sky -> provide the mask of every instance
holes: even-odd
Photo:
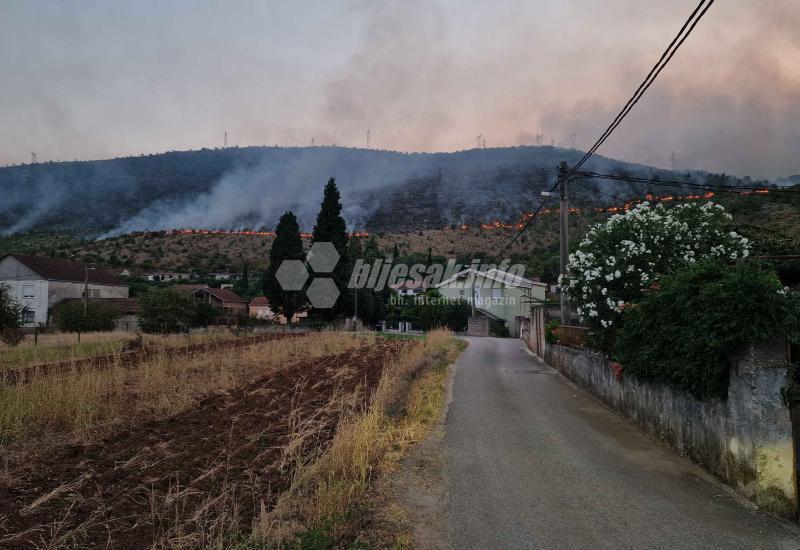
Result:
[[[160,0],[63,2],[0,0],[0,164],[28,162],[35,151],[39,160],[92,159],[221,146],[225,130],[231,145],[336,145],[365,147],[368,128],[373,148],[407,151],[453,151],[474,147],[479,133],[489,147],[535,144],[538,131],[544,143],[588,149],[620,109],[696,5],[697,0],[444,0],[238,1]],[[800,7],[796,0],[718,0],[657,82],[599,152],[606,156],[670,168],[673,153],[676,168],[706,170],[758,177],[774,177],[800,173]]]

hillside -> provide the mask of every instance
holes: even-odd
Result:
[[[111,267],[132,267],[144,270],[154,269],[187,271],[240,270],[245,262],[253,271],[265,268],[272,238],[268,236],[235,234],[188,234],[173,232],[139,232],[106,239],[95,240],[81,239],[63,234],[29,233],[0,238],[0,256],[11,251],[74,258]],[[773,192],[767,196],[745,196],[721,194],[713,199],[724,205],[734,216],[734,227],[755,240],[760,254],[800,254],[800,199],[795,197],[800,187],[787,192]],[[468,259],[474,257],[496,257],[517,231],[509,228],[490,229],[472,226],[464,229],[458,227],[395,232],[378,232],[373,234],[382,250],[390,254],[396,245],[401,256],[427,257],[428,249],[433,257]],[[546,258],[550,260],[557,254],[558,232],[557,213],[551,212],[541,215],[506,254],[525,261]],[[591,225],[606,218],[608,214],[585,209],[570,216],[573,242],[577,242]]]
[[[551,147],[523,147],[470,150],[452,153],[407,153],[335,147],[280,148],[275,146],[177,152],[106,160],[30,164],[0,168],[0,232],[10,234],[27,231],[62,232],[91,237],[119,235],[132,232],[184,228],[227,229],[273,227],[284,210],[294,210],[304,228],[311,229],[326,180],[333,175],[337,179],[345,207],[344,214],[351,226],[373,232],[393,232],[440,228],[452,224],[475,224],[500,219],[515,219],[538,203],[540,192],[552,186],[559,161],[575,163],[582,152]],[[674,174],[668,171],[597,157],[584,166],[590,170],[648,177],[704,179],[704,173]],[[642,186],[594,182],[601,191],[613,190],[617,196],[641,195],[647,190]],[[602,202],[610,199],[579,187],[574,189],[575,200]]]

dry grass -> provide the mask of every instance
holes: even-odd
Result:
[[[364,338],[345,333],[317,333],[301,337],[264,342],[245,347],[171,358],[161,353],[132,370],[118,366],[106,369],[78,372],[70,371],[35,377],[27,384],[0,386],[0,452],[34,450],[71,441],[88,442],[143,422],[168,417],[193,407],[205,395],[232,389],[263,375],[290,367],[298,362],[338,353],[357,347]]]
[[[69,361],[94,356],[112,354],[121,350],[126,342],[132,341],[138,337],[137,333],[131,332],[113,331],[115,332],[95,332],[82,334],[78,343],[78,333],[56,333],[39,335],[38,342],[34,343],[34,337],[30,334],[16,347],[0,344],[0,368],[19,367],[62,361]],[[143,335],[143,344],[158,348],[173,348],[188,345],[229,340],[238,338],[237,334],[233,333],[226,329],[219,329],[185,335]]]
[[[389,359],[371,407],[362,414],[346,416],[340,424],[332,444],[313,464],[299,468],[292,488],[280,497],[274,510],[262,513],[254,529],[253,545],[263,544],[281,546],[297,544],[297,533],[310,533],[315,537],[339,539],[352,527],[345,518],[364,499],[376,472],[396,462],[408,446],[422,439],[439,416],[445,397],[447,366],[456,356],[460,348],[449,332],[431,332],[421,345],[411,348],[406,355]]]

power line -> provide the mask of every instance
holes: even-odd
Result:
[[[574,180],[571,182],[585,189],[598,194],[606,196],[613,199],[621,201],[625,201],[627,199],[599,190],[600,189],[595,189],[587,185],[582,184],[580,181]]]
[[[635,92],[602,135],[575,166],[560,175],[550,191],[552,193],[564,179],[570,178],[596,152],[619,125],[637,103],[670,61],[714,2],[716,0],[701,0],[662,55],[639,86]],[[514,237],[503,249],[500,254],[501,255],[518,240],[519,236],[526,230],[537,216],[546,202],[545,199],[535,213]]]
[[[716,0],[701,0],[662,55],[639,86],[635,92],[605,131],[579,162],[570,170],[569,176],[576,172],[602,145],[629,113],[656,79],[695,28],[698,23]]]
[[[523,226],[517,233],[513,239],[500,251],[499,257],[501,257],[518,239],[521,235],[530,225],[533,221],[538,216],[551,197],[547,196],[542,201],[537,209]],[[559,186],[556,184],[551,188],[551,192],[555,190]]]

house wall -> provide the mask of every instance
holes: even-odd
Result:
[[[760,506],[793,521],[797,513],[797,495],[794,473],[794,448],[790,415],[780,396],[786,375],[785,346],[778,342],[750,348],[734,359],[727,399],[698,400],[685,393],[666,385],[640,381],[624,375],[618,380],[610,362],[593,352],[556,345],[546,345],[545,360],[578,385],[583,386],[648,433],[670,444],[680,453],[688,456]]]
[[[270,319],[275,315],[268,306],[255,306],[249,305],[249,315],[256,318],[261,319]]]
[[[83,298],[84,282],[51,281],[49,283],[49,289],[48,306],[52,307],[62,300],[68,298]],[[129,298],[129,291],[128,286],[104,285],[89,283],[88,286],[90,299],[95,298]]]
[[[7,257],[0,261],[0,281],[10,287],[13,296],[22,304],[34,312],[34,321],[24,326],[34,326],[40,323],[47,323],[48,317],[48,310],[65,298],[83,298],[84,282],[71,282],[48,280],[39,275],[13,257]],[[93,284],[88,285],[90,298],[129,298],[128,286],[105,285]],[[33,290],[33,298],[24,298],[25,294],[30,295]]]
[[[487,282],[484,288],[483,278],[477,278],[476,283],[476,307],[504,320],[512,336],[519,337],[521,322],[529,313],[531,299],[544,302],[546,287],[537,285],[530,289],[508,286],[502,286],[498,288],[492,288],[488,286],[492,281]],[[464,289],[465,278],[437,289],[441,295],[451,299],[459,299],[472,304],[472,289],[469,285]],[[499,299],[495,299],[499,292]]]
[[[4,284],[10,288],[10,293],[18,303],[33,312],[33,320],[22,324],[26,327],[33,327],[38,325],[47,323],[48,311],[48,281],[41,279],[31,279],[29,280],[0,280]]]

